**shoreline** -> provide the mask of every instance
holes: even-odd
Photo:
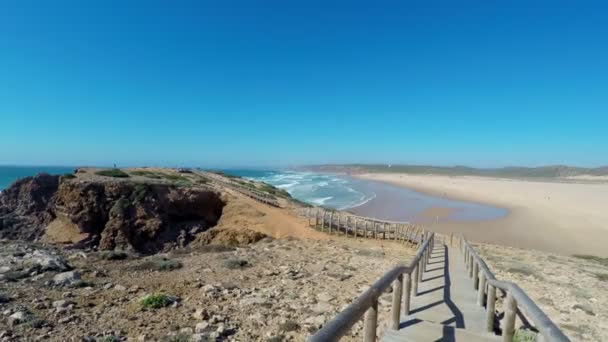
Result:
[[[605,247],[608,243],[608,214],[601,210],[604,204],[608,204],[608,184],[569,183],[533,181],[472,176],[449,176],[369,173],[350,176],[364,180],[377,181],[436,197],[458,201],[463,201],[506,209],[506,216],[494,219],[460,222],[439,222],[424,225],[441,233],[462,233],[472,241],[496,244],[563,254],[589,254],[603,256],[608,256],[608,251]],[[383,201],[378,196],[375,201]]]

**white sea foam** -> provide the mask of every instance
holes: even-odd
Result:
[[[300,183],[296,181],[293,182],[285,184],[276,185],[277,188],[286,189],[290,189],[298,185]]]
[[[309,201],[318,205],[322,205],[326,203],[329,200],[335,198],[333,197],[326,197],[322,198],[314,198],[309,200]]]

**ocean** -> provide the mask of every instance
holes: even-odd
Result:
[[[297,199],[311,204],[325,206],[341,210],[363,205],[376,197],[376,193],[365,188],[364,181],[336,175],[307,172],[264,170],[248,170],[230,169],[224,171],[231,174],[259,181],[262,181],[289,192],[291,196]]]

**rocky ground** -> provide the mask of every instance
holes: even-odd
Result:
[[[75,341],[196,341],[302,341],[364,290],[384,272],[397,262],[403,262],[413,256],[414,250],[395,243],[357,240],[337,237],[331,240],[301,240],[293,238],[277,239],[265,238],[256,243],[240,247],[200,244],[168,253],[145,257],[117,252],[99,252],[58,249],[45,245],[3,240],[0,245],[0,280],[0,341],[30,340]],[[388,321],[391,294],[387,293],[381,299],[381,322]],[[363,323],[358,323],[346,340],[358,339]]]
[[[608,259],[590,256],[566,256],[486,244],[479,244],[477,248],[495,274],[498,279],[516,282],[539,306],[574,341],[604,341],[608,340],[608,271]]]

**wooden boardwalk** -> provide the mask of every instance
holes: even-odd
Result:
[[[433,249],[418,286],[417,294],[412,294],[410,305],[410,314],[402,318],[398,330],[388,330],[381,340],[386,342],[405,341],[501,341],[498,336],[486,332],[485,325],[485,310],[476,304],[477,298],[476,292],[472,291],[473,281],[468,277],[465,265],[457,248],[437,244]]]
[[[497,280],[482,259],[468,241],[462,236],[455,240],[437,236],[432,232],[427,231],[420,235],[417,255],[406,265],[398,265],[387,272],[340,313],[309,338],[309,342],[337,341],[348,332],[355,323],[364,318],[363,342],[377,341],[378,330],[379,297],[392,286],[393,297],[391,309],[391,320],[387,325],[381,340],[386,342],[447,341],[466,341],[477,342],[494,341],[511,342],[517,331],[516,322],[530,333],[537,334],[536,341],[569,342],[568,338],[520,287],[513,283]],[[395,237],[408,236],[408,230],[395,229]],[[496,301],[501,298],[503,303],[502,311],[496,307]],[[349,232],[348,223],[344,228],[345,235]],[[356,232],[358,228],[355,224],[352,231]],[[338,222],[337,227],[343,227]]]

